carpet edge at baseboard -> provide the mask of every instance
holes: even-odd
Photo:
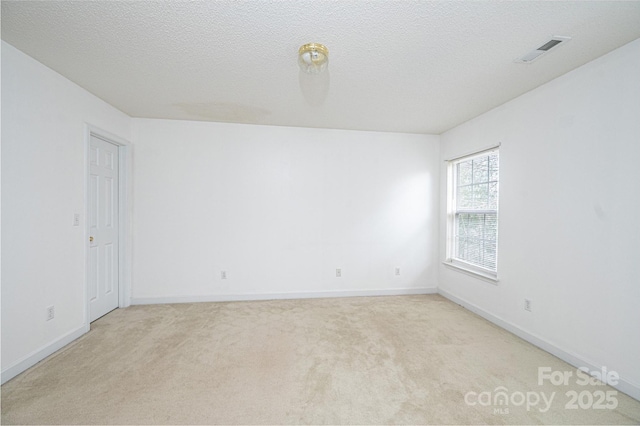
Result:
[[[493,323],[541,349],[555,356],[573,366],[577,368],[585,367],[590,371],[602,372],[603,366],[587,360],[583,357],[565,350],[552,343],[513,324],[495,315],[488,312],[481,308],[442,289],[438,289],[438,294]],[[640,385],[635,384],[630,381],[620,377],[616,385],[609,383],[609,385],[635,399],[640,401]],[[606,366],[609,371],[616,370],[610,366]]]
[[[144,297],[135,297],[131,299],[131,305],[162,304],[185,303],[216,302],[243,301],[278,300],[289,299],[301,299],[324,298],[347,297],[385,296],[404,295],[438,294],[438,289],[434,287],[422,287],[420,288],[386,289],[382,290],[356,290],[312,292],[270,293],[234,294],[203,295],[191,296]]]
[[[1,384],[4,384],[15,377],[61,349],[62,349],[89,331],[89,325],[83,324],[82,326],[72,330],[54,341],[41,347],[20,359],[16,361],[11,365],[1,371]]]

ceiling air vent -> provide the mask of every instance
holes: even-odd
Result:
[[[550,40],[542,45],[536,49],[530,52],[515,60],[516,63],[530,63],[534,61],[546,53],[560,45],[567,42],[567,41],[571,40],[571,37],[565,36],[553,36]]]

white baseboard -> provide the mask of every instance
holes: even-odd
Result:
[[[583,357],[574,353],[564,350],[542,338],[526,331],[511,323],[486,311],[481,308],[439,288],[438,293],[444,297],[493,323],[498,326],[512,333],[526,341],[572,365],[577,368],[586,367],[590,371],[602,371],[603,366],[587,360]],[[639,401],[640,399],[640,385],[631,382],[620,377],[616,385],[610,384],[609,385]],[[606,367],[610,370],[613,369]]]
[[[152,297],[132,298],[131,305],[188,303],[209,302],[244,301],[295,299],[326,298],[347,297],[380,296],[406,295],[435,294],[438,292],[437,288],[406,288],[402,289],[366,290],[331,291],[321,292],[307,292],[273,293],[237,294],[217,295],[185,296]]]
[[[87,324],[82,326],[64,335],[52,342],[36,350],[15,362],[1,372],[1,383],[3,384],[54,353],[83,335],[90,330]]]

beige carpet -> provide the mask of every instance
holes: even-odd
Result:
[[[92,331],[76,342],[2,386],[2,424],[12,424],[464,424],[623,424],[640,422],[640,403],[621,393],[614,394],[616,409],[564,408],[571,400],[566,391],[587,392],[598,399],[597,391],[614,391],[608,386],[579,386],[573,379],[568,386],[538,385],[538,367],[550,367],[552,371],[575,372],[573,367],[437,295],[138,306],[117,310],[92,324]],[[536,406],[519,405],[528,391],[531,402],[544,391],[546,396],[557,393],[547,412],[542,401]],[[502,389],[510,399],[506,405],[493,404],[483,392],[496,393]],[[582,401],[590,406],[587,394]]]

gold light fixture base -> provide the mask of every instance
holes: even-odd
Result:
[[[308,43],[300,47],[298,53],[299,60],[298,61],[300,68],[305,72],[312,74],[317,74],[325,70],[328,64],[328,56],[329,52],[326,46],[319,43]]]

